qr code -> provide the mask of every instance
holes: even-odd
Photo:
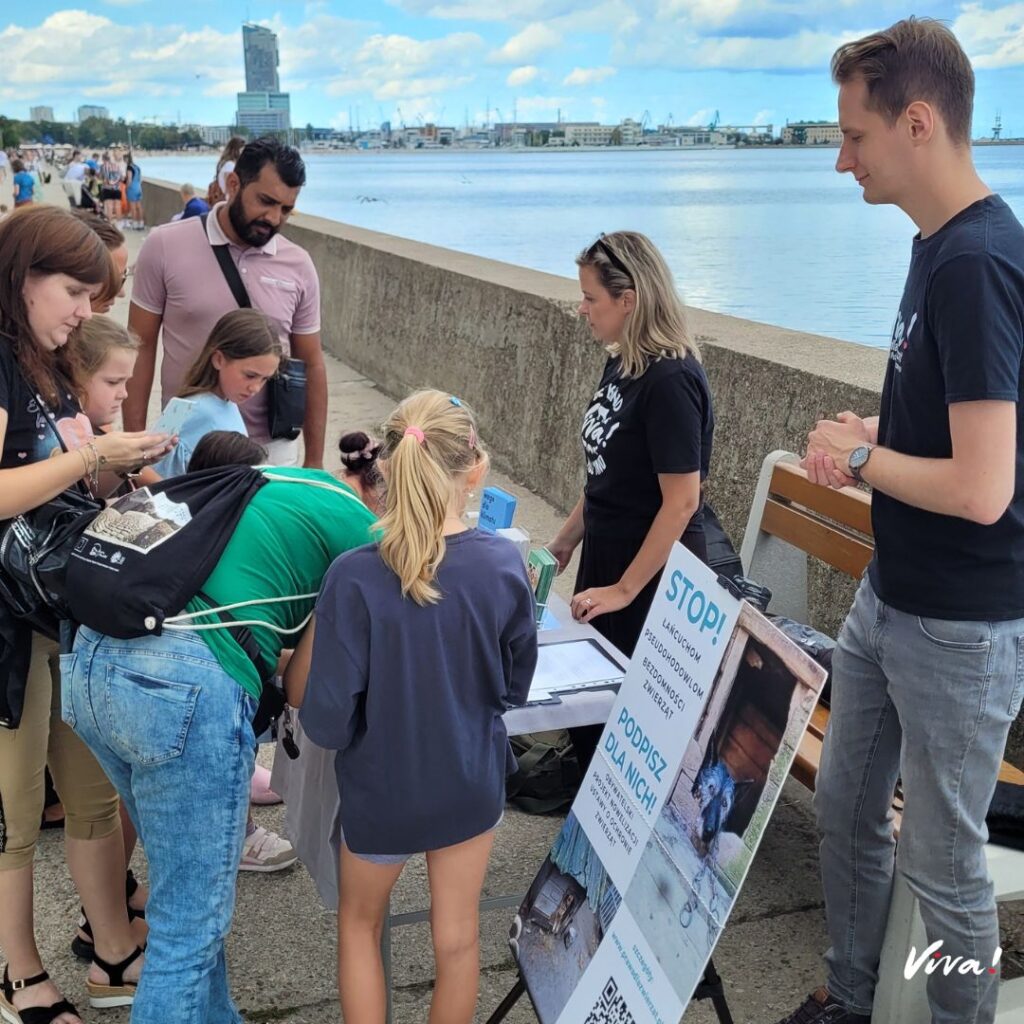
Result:
[[[597,1000],[586,1019],[585,1024],[635,1024],[635,1019],[628,1009],[624,999],[618,992],[618,987],[614,978],[609,978]]]

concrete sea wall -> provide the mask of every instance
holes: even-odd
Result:
[[[298,213],[291,218],[285,234],[309,251],[318,269],[322,287],[323,346],[396,397],[422,385],[446,389],[468,401],[478,414],[482,434],[496,462],[527,488],[567,511],[579,498],[583,481],[579,423],[598,379],[605,355],[574,313],[580,295],[574,279],[559,277]],[[700,345],[715,401],[716,431],[708,494],[738,549],[763,455],[777,448],[799,451],[814,420],[848,408],[868,415],[877,411],[887,355],[884,351],[691,308],[689,328]],[[815,624],[835,635],[852,598],[853,583],[823,569],[813,572],[812,589]],[[163,223],[181,207],[175,187],[168,183],[148,181],[145,193],[147,224]],[[1018,721],[1012,745],[1016,762],[1024,760],[1024,723]]]

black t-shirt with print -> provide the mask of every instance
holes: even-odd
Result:
[[[682,474],[700,471],[701,481],[708,475],[714,423],[709,386],[702,365],[690,354],[684,358],[666,357],[652,361],[643,374],[635,378],[621,378],[621,358],[612,356],[606,363],[599,386],[584,417],[581,434],[586,463],[584,519],[587,531],[599,536],[644,537],[663,502],[657,474]],[[701,512],[690,522],[693,528],[700,526]]]
[[[1024,431],[1021,364],[1024,351],[1024,229],[1004,201],[994,194],[969,206],[930,237],[914,239],[911,263],[894,330],[881,404],[879,444],[918,458],[947,459],[952,456],[948,406],[962,402],[994,400],[1016,402],[1017,450],[1014,495],[1009,508],[997,523],[988,526],[912,507],[875,490],[871,509],[876,551],[869,572],[874,591],[885,602],[909,614],[942,619],[1000,621],[1024,617]]]
[[[60,407],[52,410],[60,436],[56,434],[34,391],[29,385],[21,371],[9,343],[0,339],[0,406],[7,414],[7,424],[0,461],[0,469],[12,468],[45,460],[56,451],[62,451],[61,438],[68,449],[80,447],[92,438],[92,430],[70,389],[65,387],[59,389]]]

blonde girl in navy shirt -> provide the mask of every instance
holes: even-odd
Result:
[[[410,855],[425,851],[431,891],[431,917],[436,973],[430,1020],[454,1024],[473,1020],[479,970],[478,904],[496,827],[503,813],[506,774],[514,768],[502,715],[509,706],[525,703],[536,662],[537,642],[532,591],[518,550],[506,540],[465,526],[463,518],[468,492],[479,487],[489,466],[470,409],[458,399],[438,391],[420,391],[406,399],[386,421],[380,463],[387,485],[380,542],[341,555],[326,575],[314,616],[284,676],[288,695],[311,742],[335,751],[343,836],[340,861],[339,982],[342,1011],[347,1024],[383,1024],[387,1001],[379,942],[390,893]]]

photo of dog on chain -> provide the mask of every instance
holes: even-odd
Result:
[[[624,899],[635,920],[645,922],[645,934],[655,954],[682,999],[689,998],[724,927],[778,797],[824,679],[822,668],[745,603],[693,734],[688,740],[682,764]]]

